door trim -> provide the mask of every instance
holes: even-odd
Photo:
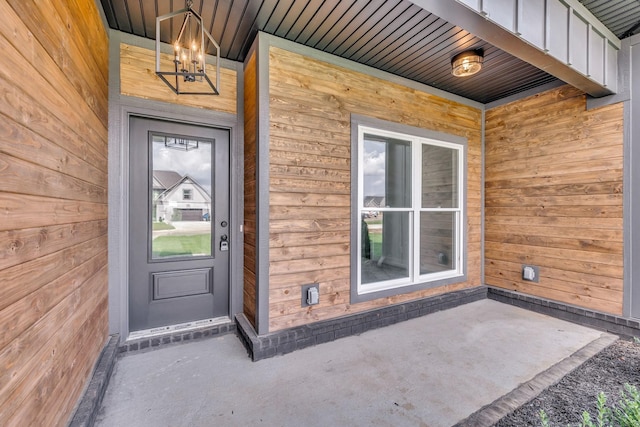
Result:
[[[243,301],[243,235],[242,231],[244,198],[242,189],[244,188],[242,114],[234,115],[123,96],[118,96],[110,107],[109,134],[109,334],[120,334],[122,342],[129,336],[128,266],[129,250],[128,244],[129,226],[129,211],[129,137],[131,116],[208,127],[226,129],[230,131],[230,196],[229,201],[230,223],[234,224],[234,229],[229,231],[230,244],[229,277],[229,317],[233,320],[236,314],[242,313]]]

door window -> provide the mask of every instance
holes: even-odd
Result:
[[[213,216],[214,206],[213,184],[212,155],[213,141],[180,137],[175,135],[153,134],[151,140],[150,158],[151,187],[149,191],[150,201],[150,218],[151,234],[150,251],[152,260],[165,260],[169,258],[202,257],[212,257],[212,223],[208,220]]]

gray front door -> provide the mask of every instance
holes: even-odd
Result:
[[[229,130],[132,117],[130,122],[129,217],[129,330],[133,332],[214,319],[229,315],[229,175]]]

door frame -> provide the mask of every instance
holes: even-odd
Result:
[[[132,116],[207,127],[226,129],[230,132],[230,173],[229,220],[231,226],[229,230],[230,251],[229,268],[229,318],[235,322],[235,316],[243,311],[243,232],[244,180],[242,108],[238,105],[239,114],[235,115],[125,96],[110,94],[109,121],[109,184],[108,217],[109,295],[109,334],[119,334],[123,342],[129,335],[129,291],[128,287],[129,267],[129,201],[129,146],[130,120]],[[238,87],[244,87],[239,72]],[[242,99],[241,91],[237,98]],[[113,86],[110,81],[110,91]]]

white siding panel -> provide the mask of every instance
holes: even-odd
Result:
[[[546,36],[547,49],[552,56],[565,63],[569,63],[568,52],[569,16],[570,8],[565,4],[558,0],[549,0],[547,4],[547,38]]]
[[[545,0],[518,0],[518,18],[516,31],[521,37],[530,43],[541,49],[545,49]]]
[[[484,0],[482,3],[482,13],[486,15],[489,19],[512,32],[516,32],[516,0]]]
[[[570,42],[569,49],[569,62],[573,67],[584,75],[588,74],[587,60],[588,52],[588,47],[587,43],[589,34],[589,24],[576,14],[572,12],[570,24],[570,33],[569,38]]]
[[[589,34],[588,70],[588,75],[597,82],[604,84],[604,77],[605,73],[604,69],[605,59],[605,51],[606,41],[604,37],[592,27],[591,28]]]

